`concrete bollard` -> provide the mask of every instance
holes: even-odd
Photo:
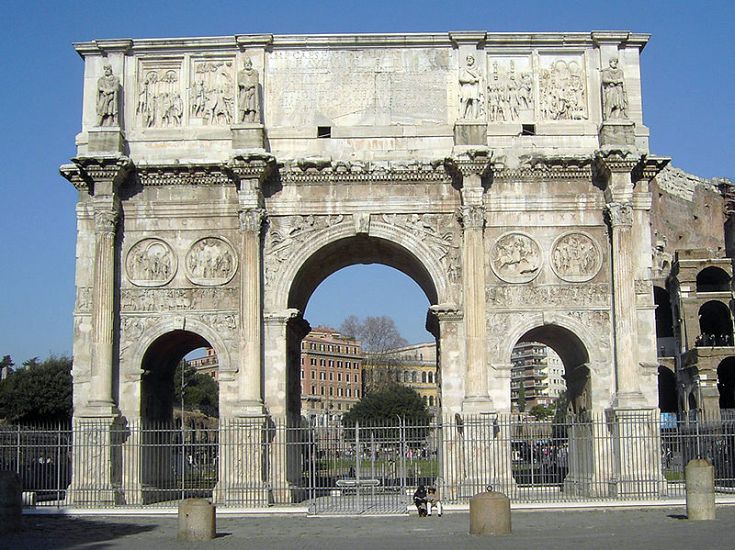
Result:
[[[502,493],[493,491],[488,491],[476,495],[470,499],[470,534],[477,535],[505,535],[511,533],[510,499]]]
[[[179,505],[178,514],[178,539],[188,541],[201,541],[214,539],[216,535],[216,508],[209,500],[201,498],[189,498],[181,501]]]
[[[0,471],[0,533],[8,533],[21,530],[22,524],[21,520],[22,514],[21,484],[17,474],[11,471]]]
[[[685,470],[686,488],[686,504],[687,516],[689,520],[715,520],[714,466],[707,460],[703,459],[693,459],[687,465]]]

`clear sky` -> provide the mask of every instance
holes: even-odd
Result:
[[[0,274],[0,356],[10,354],[17,364],[31,357],[71,352],[75,247],[75,189],[58,175],[58,167],[75,154],[74,138],[81,125],[82,62],[71,47],[72,42],[103,38],[130,38],[271,33],[408,32],[463,30],[515,31],[582,31],[616,29],[650,33],[654,36],[641,56],[645,123],[651,129],[651,152],[673,157],[673,164],[697,175],[732,177],[735,70],[732,34],[735,12],[733,1],[523,1],[418,1],[350,0],[315,2],[291,0],[249,1],[186,0],[165,2],[128,0],[24,1],[5,0],[2,4],[4,27],[0,37],[3,83],[0,87],[2,171],[0,189],[0,256],[4,264]],[[425,341],[429,335],[423,330],[427,301],[414,282],[390,269],[361,266],[344,270],[326,280],[311,300],[306,316],[311,322],[338,325],[346,315],[392,315],[409,342]]]

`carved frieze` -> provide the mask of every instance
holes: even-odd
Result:
[[[542,252],[537,242],[526,234],[517,232],[503,234],[495,243],[492,250],[491,265],[494,272],[501,280],[511,283],[527,283],[534,279],[540,271],[542,263]]]
[[[502,122],[532,121],[534,114],[534,93],[533,78],[528,58],[508,59],[491,59],[489,61],[489,67],[487,89],[487,109],[489,122]]]
[[[234,183],[231,177],[223,165],[216,163],[186,164],[181,163],[174,164],[161,164],[153,165],[141,164],[136,167],[137,176],[141,186],[188,185],[225,185]]]
[[[281,182],[288,184],[323,184],[330,183],[337,184],[362,183],[369,182],[373,184],[384,183],[388,184],[405,183],[452,183],[452,176],[446,171],[444,159],[433,162],[415,160],[405,161],[374,161],[368,162],[356,161],[352,162],[334,161],[328,158],[306,158],[287,163],[280,169]]]
[[[121,309],[126,312],[169,312],[199,310],[219,310],[236,309],[238,302],[238,289],[229,288],[179,288],[175,289],[149,288],[131,288],[121,290]]]
[[[540,56],[539,83],[539,105],[541,118],[545,120],[586,120],[588,116],[586,80],[583,56]]]
[[[598,284],[571,285],[519,286],[514,285],[492,286],[488,288],[487,293],[488,303],[497,308],[524,308],[537,309],[539,304],[552,308],[563,307],[572,304],[579,306],[605,308],[610,306],[610,286],[605,283],[596,283]]]
[[[602,253],[600,247],[591,236],[581,232],[571,232],[559,236],[552,245],[551,260],[551,266],[555,274],[563,280],[570,282],[584,282],[593,279],[602,267]]]
[[[382,221],[390,225],[403,228],[413,236],[419,240],[431,250],[444,268],[450,282],[457,282],[461,274],[460,249],[459,238],[457,232],[456,218],[451,214],[427,214],[382,214]]]
[[[138,124],[144,128],[161,128],[178,127],[182,125],[184,112],[184,107],[181,77],[181,60],[161,60],[141,65],[138,81],[136,112]]]
[[[187,252],[185,262],[187,278],[194,284],[206,286],[216,286],[225,284],[231,280],[237,269],[237,256],[232,246],[224,239],[220,237],[206,237],[195,242]]]
[[[176,256],[170,246],[163,240],[156,238],[147,238],[138,242],[131,247],[127,254],[125,263],[126,273],[130,282],[137,286],[162,286],[170,282],[176,273],[177,265]]]
[[[192,63],[189,97],[190,105],[190,122],[213,126],[222,125],[230,125],[234,122],[235,100],[234,68],[232,59],[194,59]]]
[[[269,217],[268,222],[269,223],[265,246],[265,279],[266,285],[271,284],[283,265],[297,247],[312,237],[315,233],[343,223],[346,218],[342,215],[331,216],[298,215],[282,217]]]

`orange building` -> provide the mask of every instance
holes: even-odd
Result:
[[[336,414],[347,412],[362,397],[362,349],[359,341],[342,335],[336,330],[326,327],[315,327],[301,342],[301,406],[303,415],[330,412]]]

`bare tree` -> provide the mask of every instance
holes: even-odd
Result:
[[[402,337],[392,318],[387,316],[373,317],[369,316],[361,320],[356,315],[351,315],[344,320],[339,329],[342,334],[353,337],[360,340],[365,356],[363,363],[365,376],[365,386],[368,391],[401,381],[400,377],[399,360],[392,352],[397,348],[407,345],[407,341]]]

